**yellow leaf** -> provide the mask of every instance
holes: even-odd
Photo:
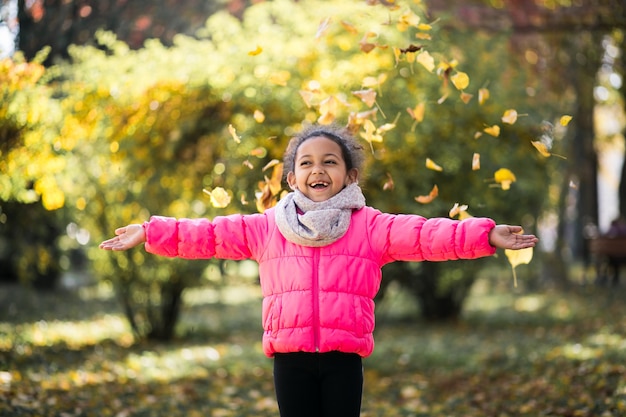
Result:
[[[263,123],[265,119],[265,117],[264,113],[259,110],[255,110],[253,116],[254,118],[257,123]]]
[[[416,33],[415,37],[418,39],[423,40],[431,40],[432,38],[430,34],[421,32],[420,33]]]
[[[365,77],[362,82],[362,86],[365,88],[370,88],[382,85],[386,80],[388,76],[384,73],[382,74],[381,74],[377,77],[369,76]]]
[[[517,287],[517,279],[515,269],[518,265],[524,264],[528,264],[531,262],[533,255],[533,248],[529,247],[524,249],[516,250],[505,249],[505,254],[508,260],[512,267],[514,279],[514,286]]]
[[[428,51],[421,51],[417,56],[416,58],[418,63],[419,63],[430,72],[434,71],[435,65],[434,58],[430,55]]]
[[[494,177],[495,182],[501,184],[502,190],[509,190],[511,183],[515,182],[516,178],[514,174],[510,170],[505,168],[501,168],[495,172]]]
[[[385,182],[383,186],[383,190],[392,190],[396,187],[395,186],[392,176],[388,173],[387,172],[387,176],[388,178],[386,182]]]
[[[563,126],[567,126],[572,119],[572,116],[568,115],[563,115],[560,119],[560,124]]]
[[[540,141],[531,141],[531,143],[539,152],[542,156],[546,157],[550,157],[551,155],[546,145]]]
[[[484,129],[484,132],[492,136],[497,137],[499,136],[500,132],[500,128],[498,125],[494,125]]]
[[[407,112],[409,113],[412,118],[418,122],[422,122],[424,120],[425,110],[425,103],[421,102],[423,103],[418,103],[413,109],[409,108],[407,108]]]
[[[216,187],[211,191],[206,190],[208,189],[203,189],[203,192],[209,195],[211,203],[213,207],[220,208],[224,208],[228,206],[231,200],[231,198],[227,191],[221,187]]]
[[[511,125],[515,123],[517,119],[518,115],[517,111],[513,109],[510,109],[505,111],[502,117],[502,122],[504,123],[511,124]]]
[[[488,98],[489,100],[490,93],[488,89],[484,88],[480,88],[478,94],[478,100],[480,105],[482,105]]]
[[[434,185],[429,194],[415,197],[416,201],[422,204],[427,204],[433,201],[438,195],[438,186]]]
[[[432,26],[430,24],[422,23],[417,26],[418,30],[424,31],[428,31],[432,29]]]
[[[240,137],[237,134],[236,129],[231,125],[233,124],[229,124],[228,129],[228,130],[231,135],[233,139],[236,143],[241,143]]]
[[[469,103],[469,102],[473,97],[473,95],[468,93],[462,92],[461,91],[461,96],[460,94],[461,99],[465,104]]]
[[[479,153],[475,153],[473,154],[472,163],[472,170],[474,170],[475,171],[480,169],[480,155]]]
[[[377,37],[378,35],[377,33],[373,32],[366,32],[362,38],[359,43],[360,44],[360,48],[363,52],[368,53],[372,51],[376,46],[375,44],[369,42],[368,39],[372,37]]]
[[[365,130],[365,133],[361,132],[360,135],[367,141],[371,144],[373,142],[382,142],[383,140],[382,135],[379,134],[376,127],[372,121],[368,119],[364,119],[363,126]]]
[[[376,91],[372,89],[365,89],[367,90],[363,90],[353,91],[352,94],[361,99],[367,106],[371,108],[375,103],[376,101]]]
[[[406,10],[398,19],[397,27],[400,32],[404,32],[410,27],[418,27],[420,21],[420,17],[411,10]]]
[[[262,171],[266,171],[266,170],[275,166],[282,163],[277,159],[273,159],[262,168]]]
[[[340,22],[346,31],[347,31],[352,34],[357,34],[358,32],[358,31],[354,25],[346,21],[341,20],[343,21]]]
[[[450,77],[451,81],[458,90],[463,90],[467,88],[469,84],[470,80],[468,75],[466,73],[462,72],[459,71]]]
[[[319,25],[316,33],[315,38],[318,39],[324,35],[324,34],[328,29],[331,21],[332,21],[331,17],[328,17],[321,21]]]
[[[459,205],[459,203],[455,203],[453,207],[450,209],[449,214],[449,218],[453,218],[458,215],[461,215],[462,212],[466,212],[468,208],[468,205]]]
[[[256,49],[248,52],[248,55],[253,56],[259,55],[259,54],[263,52],[263,50],[261,46],[257,45]]]
[[[427,168],[435,171],[439,171],[439,172],[443,171],[443,168],[435,163],[434,161],[429,158],[427,158],[425,164]]]

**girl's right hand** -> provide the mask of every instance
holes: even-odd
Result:
[[[103,241],[99,246],[99,248],[106,250],[120,251],[129,249],[138,245],[146,241],[145,231],[142,225],[138,224],[132,224],[127,226],[119,228],[115,230],[116,237]]]

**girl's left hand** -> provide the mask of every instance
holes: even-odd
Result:
[[[116,237],[103,241],[99,246],[100,249],[117,251],[126,250],[145,242],[146,238],[143,226],[139,224],[132,224],[127,226],[119,228],[115,230]]]
[[[534,247],[538,241],[538,238],[534,235],[522,234],[523,230],[521,226],[497,225],[489,232],[489,243],[493,246],[499,248],[516,250]]]

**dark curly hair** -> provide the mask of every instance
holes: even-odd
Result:
[[[337,143],[341,149],[342,155],[348,171],[354,168],[360,171],[364,162],[363,147],[349,131],[345,128],[334,124],[328,125],[320,125],[314,124],[305,128],[290,140],[283,156],[284,169],[283,171],[285,180],[288,173],[295,171],[295,160],[297,151],[301,144],[307,140],[316,137],[325,137]]]

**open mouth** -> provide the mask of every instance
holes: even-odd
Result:
[[[329,186],[329,183],[325,182],[315,182],[310,184],[310,187],[316,189],[323,189]]]

